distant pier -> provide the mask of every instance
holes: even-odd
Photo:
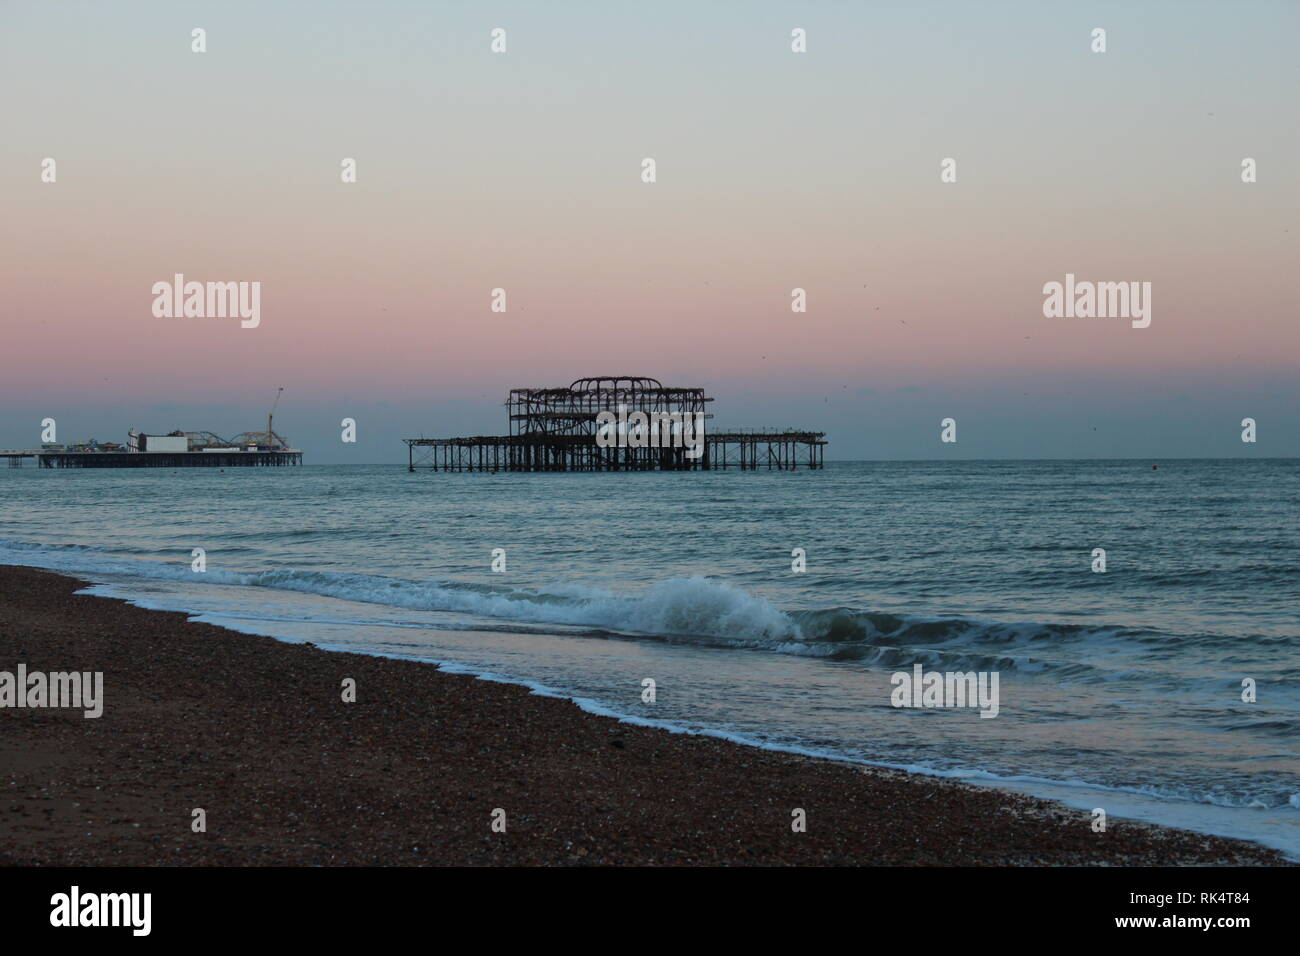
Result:
[[[148,434],[129,429],[126,444],[93,440],[62,443],[51,442],[34,449],[0,449],[0,458],[6,458],[10,468],[21,467],[27,458],[35,459],[40,468],[132,468],[255,467],[297,466],[302,464],[303,451],[289,446],[289,441],[273,430],[273,416],[282,388],[268,414],[266,431],[243,432],[229,440],[208,431],[183,431],[178,429],[166,434]]]
[[[705,426],[696,449],[679,446],[640,447],[623,444],[603,447],[598,441],[598,415],[619,409],[651,415],[678,414],[696,416],[701,423],[712,417],[704,411],[711,399],[702,388],[664,387],[656,379],[641,377],[580,378],[567,388],[513,388],[506,403],[511,433],[507,435],[448,438],[407,438],[408,470],[512,472],[555,471],[666,471],[823,469],[824,465],[825,432],[797,429],[733,429],[715,432]]]
[[[216,452],[143,452],[63,451],[0,449],[0,457],[7,458],[9,467],[21,467],[25,458],[34,458],[40,468],[150,468],[288,466],[301,465],[303,452],[296,450],[277,450],[273,451],[239,450]]]

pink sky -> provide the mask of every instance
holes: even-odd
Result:
[[[305,39],[297,21],[238,4],[208,16],[209,53],[188,51],[192,15],[158,7],[121,16],[85,6],[75,16],[20,2],[3,11],[2,80],[46,77],[14,104],[0,167],[4,372],[0,397],[22,420],[0,419],[0,445],[27,429],[27,405],[98,401],[133,408],[168,402],[254,407],[282,384],[303,403],[405,403],[414,409],[592,374],[642,374],[739,394],[766,382],[797,402],[818,402],[828,388],[978,387],[1009,378],[1103,382],[1137,401],[1150,382],[1212,380],[1233,389],[1294,375],[1300,358],[1296,287],[1300,144],[1294,121],[1300,70],[1283,35],[1297,25],[1294,9],[1267,7],[1246,23],[1213,8],[1193,17],[1104,6],[1113,50],[1092,55],[1082,23],[1028,6],[979,18],[944,6],[953,33],[928,31],[925,13],[892,8],[876,18],[833,4],[804,18],[815,42],[804,56],[789,53],[784,8],[761,6],[709,42],[710,13],[683,34],[670,12],[643,24],[606,12],[544,18],[525,6],[505,7],[515,44],[504,58],[487,52],[486,25],[464,9],[427,22],[401,5],[358,26],[329,6]],[[1041,286],[1070,272],[1083,279],[1153,283],[1153,324],[1138,331],[1122,320],[1044,319]],[[261,327],[241,330],[237,319],[154,318],[150,287],[179,271],[189,279],[262,283]],[[342,157],[358,159],[359,182],[339,183]],[[939,161],[957,157],[958,183],[940,183]],[[1243,156],[1258,159],[1259,182],[1239,181]],[[639,181],[642,157],[656,157],[658,183]],[[40,160],[57,159],[58,183],[40,183]],[[792,288],[807,289],[808,313],[790,312]],[[488,310],[494,287],[507,289],[508,313]]]

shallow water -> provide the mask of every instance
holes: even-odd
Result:
[[[354,650],[441,661],[573,696],[594,710],[775,746],[942,773],[1062,798],[1076,806],[1259,840],[1300,856],[1300,629],[1295,608],[1300,585],[1296,461],[1181,461],[1149,462],[836,463],[825,471],[674,474],[411,474],[395,466],[307,466],[300,469],[0,471],[0,561],[79,571],[109,592],[245,630]],[[999,715],[987,720],[974,708],[901,709],[890,706],[891,676],[920,662],[927,670],[998,673]],[[791,572],[793,548],[807,550],[807,572]],[[1258,701],[1242,703],[1242,679],[1256,681]],[[207,571],[191,571],[193,548],[206,549]],[[1107,549],[1107,573],[1090,570],[1097,547]],[[505,573],[490,571],[493,548],[505,548]],[[656,702],[642,702],[643,680],[655,680]]]

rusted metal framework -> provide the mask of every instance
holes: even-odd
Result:
[[[819,469],[824,468],[825,433],[789,429],[785,430],[752,430],[719,432],[706,435],[712,469],[719,470],[734,468],[745,470],[790,470],[800,467]]]
[[[506,402],[510,435],[403,439],[408,447],[408,471],[426,467],[436,471],[607,471],[756,469],[824,468],[825,433],[801,430],[733,430],[715,433],[706,426],[700,454],[691,456],[686,447],[601,447],[597,442],[597,414],[618,411],[699,416],[699,422],[713,418],[706,410],[712,399],[699,387],[666,387],[654,378],[630,376],[580,378],[566,388],[512,388]]]
[[[578,379],[567,388],[512,388],[507,401],[510,435],[515,436],[596,436],[596,416],[602,411],[616,411],[620,406],[647,413],[684,413],[707,416],[706,405],[714,400],[705,395],[703,387],[666,387],[653,378],[626,376]]]

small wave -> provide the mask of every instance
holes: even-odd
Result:
[[[1272,720],[1254,720],[1228,724],[1223,729],[1228,732],[1247,731],[1290,739],[1300,732],[1300,721],[1276,719]]]

